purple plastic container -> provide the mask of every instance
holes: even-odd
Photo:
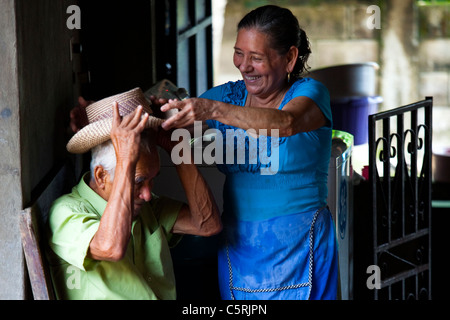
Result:
[[[368,143],[368,116],[377,112],[378,104],[383,102],[382,97],[378,96],[373,97],[354,97],[335,99],[331,101],[331,105],[333,120],[333,129],[344,131],[350,133],[354,136],[354,145],[359,145]]]

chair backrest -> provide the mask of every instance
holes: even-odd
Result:
[[[20,212],[20,222],[19,222],[22,241],[22,245],[33,295],[35,300],[51,300],[55,299],[51,278],[45,253],[46,238],[43,236],[49,210],[53,201],[63,194],[69,192],[75,181],[75,176],[69,164],[65,163],[58,166],[47,175],[36,189],[34,193],[32,204]]]
[[[35,300],[54,300],[53,288],[51,283],[51,279],[45,258],[41,249],[39,235],[39,227],[36,220],[37,214],[37,207],[30,207],[20,212],[20,221],[19,223],[22,240],[22,244],[33,294]]]

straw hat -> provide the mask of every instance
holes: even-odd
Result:
[[[71,138],[67,145],[67,150],[72,153],[79,154],[87,152],[92,148],[109,140],[112,126],[113,114],[113,103],[117,101],[119,108],[119,112],[121,116],[125,116],[135,111],[140,104],[143,108],[143,111],[149,114],[153,113],[150,107],[150,103],[146,99],[140,88],[136,88],[127,92],[106,98],[90,105],[86,108],[86,112],[89,124],[84,127]],[[157,128],[165,121],[150,115],[146,128]]]

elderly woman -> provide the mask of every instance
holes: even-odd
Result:
[[[165,130],[190,126],[196,121],[205,121],[209,127],[218,129],[223,135],[224,153],[231,150],[225,146],[235,142],[226,140],[226,130],[245,130],[267,135],[256,139],[278,139],[278,144],[268,144],[266,152],[270,154],[274,145],[279,149],[278,170],[274,175],[262,175],[260,169],[271,165],[260,160],[250,162],[249,145],[253,135],[246,137],[246,143],[235,145],[235,149],[245,147],[247,163],[230,163],[218,164],[219,170],[225,174],[223,222],[224,226],[223,243],[219,251],[219,279],[221,294],[224,299],[335,299],[337,292],[337,246],[333,221],[326,204],[327,192],[327,177],[331,146],[332,120],[328,91],[321,83],[309,78],[302,78],[310,52],[308,40],[297,19],[289,10],[275,6],[263,6],[247,14],[239,24],[233,59],[235,65],[241,72],[243,80],[229,83],[211,89],[198,98],[169,102],[161,107],[162,112],[175,108],[181,111],[170,118],[162,125]]]

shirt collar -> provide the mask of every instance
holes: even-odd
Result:
[[[107,202],[106,200],[105,200],[92,189],[91,187],[85,182],[90,180],[90,172],[86,172],[83,176],[81,180],[77,186],[77,190],[81,197],[90,203],[93,208],[93,209],[97,212],[95,213],[101,217],[106,208]]]

